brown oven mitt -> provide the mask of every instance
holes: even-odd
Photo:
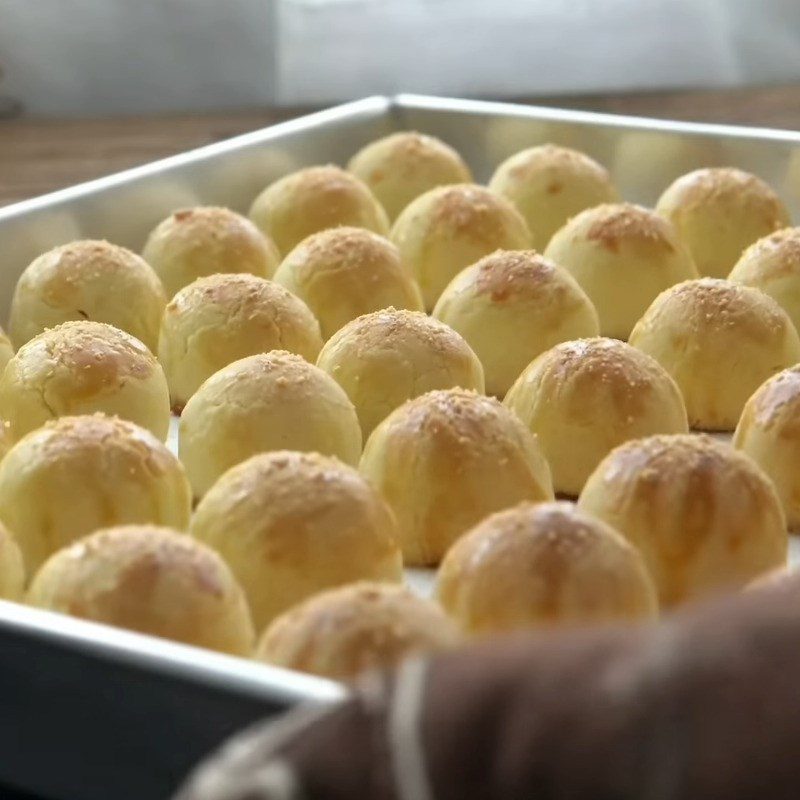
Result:
[[[620,628],[497,639],[428,660],[409,660],[392,676],[369,676],[346,701],[326,708],[302,709],[240,735],[200,767],[177,795],[177,800],[543,800],[634,800],[779,800],[800,797],[800,582],[796,577],[780,585],[716,602],[650,628]]]

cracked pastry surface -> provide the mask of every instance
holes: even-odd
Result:
[[[18,280],[12,299],[9,331],[17,348],[47,329],[71,320],[89,320],[111,324],[139,339],[152,351],[156,348],[161,317],[166,301],[164,289],[157,274],[143,258],[127,249],[105,241],[79,240],[57,247],[39,256],[27,267]]]
[[[533,251],[510,251],[498,250],[466,268],[447,286],[434,308],[433,315],[462,335],[478,356],[483,366],[487,393],[502,399],[517,378],[532,360],[542,352],[562,341],[598,335],[599,329],[598,316],[590,300],[568,271]]]
[[[763,180],[742,170],[728,167],[714,167],[695,170],[676,179],[663,193],[657,202],[655,210],[671,222],[689,249],[700,275],[721,278],[726,277],[746,247],[761,238],[790,224],[789,214],[779,197]]]
[[[362,439],[356,411],[342,388],[325,372],[296,355],[283,351],[272,351],[238,360],[212,375],[188,401],[181,417],[179,432],[179,454],[186,468],[195,496],[199,499],[227,469],[260,452],[283,450],[313,451],[337,457],[347,464],[356,465],[361,452]]]
[[[689,252],[670,222],[646,208],[627,203],[605,204],[582,211],[556,232],[545,249],[545,256],[569,271],[590,298],[599,314],[600,334],[626,340],[636,323],[659,293],[679,282],[699,277]]]
[[[654,359],[618,340],[597,337],[558,344],[539,356],[525,369],[506,396],[504,403],[521,419],[536,436],[550,466],[555,492],[576,498],[593,469],[614,447],[628,440],[659,433],[679,433],[688,431],[686,410],[679,388],[663,367]]]
[[[577,509],[571,502],[524,504],[490,515],[456,542],[445,556],[437,577],[437,598],[465,633],[477,635],[521,629],[571,625],[586,625],[617,620],[646,620],[656,617],[658,605],[654,586],[639,552],[610,526]]]
[[[691,427],[711,431],[734,430],[747,398],[770,376],[800,361],[800,338],[786,312],[773,300],[759,290],[718,279],[704,278],[683,282],[662,292],[654,301],[633,329],[629,343],[656,359],[674,378],[683,395]]]
[[[733,437],[733,446],[749,456],[760,466],[773,482],[780,497],[790,530],[797,531],[800,527],[800,366],[796,365],[777,374],[765,381],[746,402]]]
[[[480,361],[465,340],[449,326],[423,313],[389,308],[359,317],[343,327],[327,342],[316,363],[342,387],[356,408],[365,440],[382,420],[405,401],[431,390],[457,386],[484,392],[484,373]]]
[[[390,668],[414,653],[446,650],[455,646],[460,639],[457,629],[436,603],[419,597],[403,587],[363,582],[320,593],[278,617],[266,631],[256,649],[256,658],[275,665],[341,680],[351,679],[368,670]]]
[[[393,225],[390,238],[397,246],[404,262],[412,271],[421,289],[426,309],[431,310],[447,285],[461,270],[498,249],[517,250],[530,248],[531,244],[530,232],[524,219],[509,201],[481,186],[473,184],[460,184],[435,188],[418,197],[405,208]]]
[[[147,430],[125,420],[100,414],[61,418],[30,433],[14,445],[0,463],[0,519],[13,534],[22,551],[27,569],[32,573],[53,552],[80,537],[101,528],[128,523],[153,523],[183,529],[188,526],[191,502],[190,488],[182,465],[163,443]]]
[[[151,525],[128,525],[101,530],[70,545],[52,555],[35,575],[25,599],[31,605],[85,619],[240,656],[248,656],[252,653],[254,630],[244,594],[224,561],[211,549],[189,536],[168,528]]]
[[[221,368],[241,358],[276,349],[295,353],[312,362],[316,360],[322,341],[317,320],[303,301],[275,282],[249,274],[219,274],[199,279],[179,291],[165,309],[159,340],[158,356],[168,381],[173,409],[180,410],[204,381]]]
[[[411,131],[401,131],[376,140],[366,145],[349,160],[348,169],[368,186],[385,209],[390,220],[394,220],[409,203],[423,193],[438,186],[470,182],[472,178],[470,170],[456,150],[436,137]]]
[[[286,255],[275,274],[274,279],[308,304],[320,323],[323,339],[327,340],[343,326],[360,315],[391,307],[421,311],[423,304],[420,289],[401,260],[398,248],[385,238],[364,229],[342,226],[313,234],[302,241]]]
[[[611,525],[639,549],[655,582],[663,609],[714,593],[741,588],[760,575],[786,563],[788,542],[785,517],[774,486],[759,466],[746,455],[706,435],[684,434],[648,437],[623,444],[608,455],[589,478],[578,501],[579,508]]]
[[[609,173],[603,166],[587,155],[573,149],[550,144],[544,144],[523,150],[509,157],[498,166],[488,183],[489,189],[509,200],[525,218],[531,233],[531,246],[540,251],[544,250],[554,233],[572,217],[585,209],[618,200],[618,195]]]
[[[495,399],[459,388],[429,392],[407,402],[391,413],[373,432],[366,444],[359,469],[386,498],[397,518],[404,559],[406,566],[426,566],[438,564],[451,544],[467,530],[490,513],[526,500],[539,501],[552,499],[553,493],[549,467],[536,438],[516,415]]]
[[[796,328],[800,329],[800,228],[784,228],[758,240],[744,251],[728,276],[728,280],[759,289],[771,297],[786,311]]]
[[[170,421],[169,394],[163,369],[151,352],[136,338],[108,324],[89,321],[70,321],[45,331],[22,346],[10,360],[0,378],[0,412],[9,422],[12,436],[15,440],[52,419],[63,416],[102,412],[128,419],[149,429],[162,440],[166,438]]]
[[[249,211],[249,218],[275,242],[281,254],[285,255],[305,238],[319,231],[340,226],[360,227],[382,235],[388,235],[389,223],[385,211],[366,185],[354,175],[334,165],[307,167],[278,179],[263,190],[254,200]]]
[[[395,516],[381,495],[353,468],[332,457],[289,451],[258,454],[227,471],[202,498],[191,520],[190,533],[222,554],[247,594],[256,627],[260,631],[279,614],[318,591],[359,580],[402,582],[402,562]]]
[[[143,256],[160,277],[169,299],[180,289],[198,278],[219,273],[248,273],[267,278],[273,274],[279,261],[279,253],[274,243],[247,218],[227,208],[210,206],[201,206],[177,210],[157,225],[150,234],[143,250]]]

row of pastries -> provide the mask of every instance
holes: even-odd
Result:
[[[458,152],[430,136],[401,132],[365,146],[347,167],[310,167],[277,180],[256,198],[247,217],[216,206],[178,210],[154,228],[140,255],[104,241],[72,241],[36,258],[21,276],[13,298],[0,387],[5,455],[0,463],[0,594],[45,608],[337,678],[398,659],[409,650],[449,647],[464,637],[527,627],[643,619],[721,589],[741,587],[787,562],[787,525],[800,525],[800,368],[800,236],[775,193],[756,177],[728,168],[702,169],[675,180],[652,210],[621,202],[607,170],[582,153],[551,145],[530,148],[501,163],[487,187],[478,186]],[[434,601],[403,586],[403,567],[439,567]],[[165,445],[173,412],[180,415],[177,456]],[[734,431],[733,447],[695,431]]]

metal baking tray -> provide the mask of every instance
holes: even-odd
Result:
[[[718,164],[738,166],[762,176],[781,194],[797,220],[800,213],[800,134],[786,131],[665,121],[499,103],[401,95],[364,99],[0,209],[0,318],[6,318],[14,285],[26,265],[44,250],[76,238],[105,238],[139,251],[149,230],[176,207],[218,203],[245,212],[254,196],[270,181],[302,166],[331,162],[343,164],[362,144],[395,130],[412,129],[442,137],[462,153],[479,182],[487,180],[497,163],[521,148],[546,141],[578,147],[609,167],[625,199],[651,205],[673,177],[697,167]],[[240,726],[304,700],[330,701],[343,692],[338,684],[0,601],[0,791],[4,797],[13,789],[56,800],[138,800],[167,797],[191,764]]]

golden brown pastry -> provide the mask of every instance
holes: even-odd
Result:
[[[359,317],[346,325],[331,338],[322,349],[316,364],[341,385],[355,406],[365,439],[388,414],[407,400],[431,390],[458,386],[484,392],[484,374],[480,361],[464,339],[448,326],[422,313],[391,308]]]
[[[277,618],[267,630],[257,648],[256,656],[259,660],[279,666],[340,680],[349,680],[368,670],[390,668],[415,652],[438,651],[455,646],[459,639],[455,626],[435,603],[417,596],[403,587],[363,582],[327,591],[315,596]]]
[[[85,619],[236,655],[248,656],[252,652],[254,633],[245,597],[227,565],[214,551],[186,535],[170,529],[153,525],[128,525],[101,530],[60,550],[50,557],[34,577],[25,599],[31,605]]]
[[[760,466],[773,482],[780,498],[790,529],[797,530],[800,526],[800,366],[794,366],[775,375],[762,384],[746,403],[734,435],[733,445],[748,455]]]
[[[381,138],[366,145],[353,156],[348,164],[348,169],[368,186],[385,209],[390,220],[394,220],[409,203],[423,193],[438,186],[470,182],[472,178],[471,172],[459,154],[451,147],[436,137],[409,131],[401,131]]]
[[[796,328],[800,329],[800,228],[785,228],[777,232],[763,237],[746,249],[728,276],[729,281],[759,289],[771,297],[786,311]]]
[[[755,577],[786,562],[787,552],[786,522],[776,490],[761,468],[747,456],[706,435],[688,434],[668,436],[656,436],[628,442],[612,451],[589,478],[579,500],[578,507],[616,528],[640,551],[655,582],[662,607],[667,608],[719,591],[743,587]]]
[[[130,523],[151,523],[183,529],[189,524],[191,492],[182,465],[164,444],[143,428],[124,420],[97,414],[85,416],[60,418],[29,434],[19,441],[0,462],[0,519],[14,535],[22,551],[27,569],[32,572],[56,550],[87,534],[104,527]]]
[[[678,387],[666,371],[652,358],[617,340],[598,337],[562,343],[543,353],[525,369],[506,396],[505,403],[536,436],[550,466],[555,492],[574,497],[579,494],[587,478],[603,458],[616,446],[631,439],[658,433],[679,433],[688,431],[686,410]]]
[[[221,554],[245,590],[257,630],[261,631],[275,616],[317,592],[357,580],[402,581],[402,560],[397,540],[397,524],[390,507],[374,488],[354,469],[331,457],[288,451],[259,454],[225,472],[201,500],[193,516],[189,532]]]
[[[150,430],[162,440],[167,437],[170,415],[169,393],[163,369],[151,352],[136,338],[108,324],[89,321],[71,321],[47,330],[25,344],[8,363],[0,379],[0,410],[11,426],[12,438],[16,439],[57,417],[101,412],[130,420]]]
[[[221,368],[241,358],[276,349],[294,352],[313,363],[322,345],[319,324],[304,302],[277,283],[248,274],[219,274],[199,279],[180,290],[166,308],[160,333],[158,355],[168,381],[173,408],[180,410],[204,381]]]
[[[273,274],[279,262],[279,255],[275,244],[247,218],[227,208],[199,206],[176,211],[158,224],[150,234],[143,251],[143,256],[160,277],[169,299],[182,288],[199,278],[219,273],[250,273],[267,279]]]
[[[284,259],[275,274],[274,279],[307,303],[320,322],[323,338],[327,340],[346,323],[363,314],[390,307],[422,311],[423,305],[420,290],[407,268],[403,265],[397,248],[385,238],[364,229],[348,227],[338,227],[313,234],[296,246]]]
[[[2,373],[9,360],[13,357],[15,351],[8,335],[0,327],[0,376]]]
[[[303,168],[272,183],[255,198],[249,212],[250,219],[275,242],[281,254],[285,255],[305,238],[319,231],[340,226],[360,227],[385,236],[389,231],[389,223],[384,209],[365,184],[353,175],[334,165]]]
[[[361,433],[355,409],[342,388],[323,371],[296,355],[283,351],[273,351],[238,360],[211,376],[188,401],[181,416],[179,435],[179,452],[186,469],[195,496],[200,499],[226,470],[260,452],[288,449],[332,455],[351,465],[357,464],[361,451]]]
[[[456,542],[444,558],[437,579],[437,597],[464,632],[474,635],[562,625],[580,625],[618,620],[646,620],[657,615],[657,600],[654,585],[637,550],[610,526],[580,511],[570,502],[532,504],[525,503],[489,516]]]
[[[478,356],[483,366],[487,393],[502,398],[526,366],[542,352],[562,341],[598,335],[598,316],[589,298],[567,271],[533,251],[507,251],[499,250],[464,269],[448,286],[438,300],[433,315],[462,335]]]
[[[741,170],[732,168],[706,168],[693,171],[677,179],[666,189],[657,202],[656,211],[672,222],[691,253],[700,275],[722,278],[726,276],[740,257],[744,249],[759,239],[790,224],[789,214],[779,197],[766,183],[757,177]]]
[[[407,566],[437,565],[455,540],[488,514],[525,500],[539,501],[553,499],[549,468],[536,439],[516,416],[495,399],[460,389],[432,391],[408,402],[390,414],[373,432],[366,444],[359,469],[386,498],[397,517],[404,559]]]
[[[24,589],[26,576],[25,567],[21,550],[13,536],[4,525],[0,522],[0,599],[16,601],[21,599]]]
[[[498,249],[528,249],[531,245],[530,233],[524,219],[509,201],[483,187],[471,184],[461,184],[433,189],[418,197],[407,206],[394,223],[390,238],[398,246],[402,259],[412,271],[421,288],[426,308],[431,310],[448,283],[464,268]]]
[[[747,399],[763,381],[780,370],[800,361],[800,339],[790,319],[776,302],[758,290],[717,279],[706,278],[680,283],[659,295],[634,328],[629,339],[630,344],[656,359],[676,381],[684,397],[690,426],[706,430],[733,430]]]
[[[618,200],[618,194],[607,170],[585,153],[552,144],[544,144],[523,150],[511,156],[498,166],[489,183],[489,188],[513,203],[525,219],[531,232],[531,246],[540,251],[544,249],[554,233],[572,217],[584,209]]]
[[[4,457],[11,448],[14,443],[12,439],[10,426],[8,422],[0,419],[0,460]]]
[[[105,241],[79,240],[57,247],[36,258],[25,270],[17,283],[11,304],[10,332],[16,346],[21,346],[47,329],[71,320],[92,320],[113,325],[140,339],[151,351],[156,349],[161,316],[166,302],[164,289],[156,273],[141,257],[126,249]]]
[[[619,203],[601,205],[584,211],[571,219],[552,236],[544,255],[569,271],[584,290],[596,308],[599,317],[601,334],[625,340],[639,319],[660,292],[681,281],[699,277],[688,250],[668,221],[645,208],[631,204]]]

